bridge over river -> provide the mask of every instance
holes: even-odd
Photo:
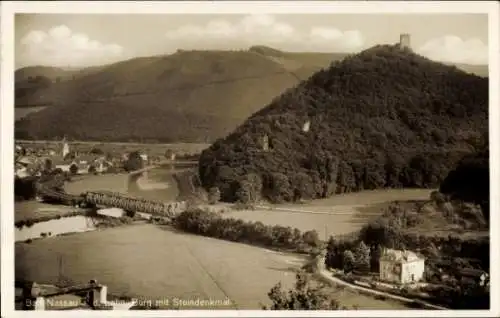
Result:
[[[45,197],[54,199],[73,206],[105,207],[112,208],[110,207],[120,208],[126,211],[131,211],[142,212],[157,216],[172,218],[177,213],[186,209],[188,204],[184,201],[174,202],[166,202],[155,200],[149,200],[130,196],[126,194],[108,191],[88,191],[78,195],[73,195],[55,190],[48,184],[38,184],[38,193]],[[165,160],[152,165],[148,166],[138,170],[128,173],[126,178],[127,186],[136,185],[138,178],[142,176],[149,171],[156,168],[168,166],[185,165],[196,165],[197,161],[177,161]]]

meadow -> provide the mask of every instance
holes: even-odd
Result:
[[[365,191],[334,196],[330,198],[313,201],[301,204],[287,204],[273,205],[266,209],[260,208],[253,210],[236,210],[226,209],[222,216],[230,218],[236,218],[248,221],[259,221],[267,225],[279,225],[295,227],[302,231],[316,230],[322,239],[326,239],[330,236],[346,234],[359,230],[363,225],[384,213],[384,207],[389,206],[390,202],[398,200],[402,201],[411,200],[425,200],[429,198],[431,190],[423,189],[393,189],[387,190]]]
[[[185,170],[185,168],[178,169],[162,168],[157,168],[149,171],[143,175],[130,176],[126,173],[97,175],[89,175],[81,177],[71,182],[65,183],[65,191],[71,194],[80,194],[89,191],[111,191],[130,195],[152,200],[171,201],[175,201],[179,193],[177,183],[173,177],[173,173]]]
[[[146,300],[169,299],[232,299],[233,306],[218,309],[260,309],[260,304],[269,304],[267,293],[280,280],[285,288],[293,287],[295,279],[295,271],[306,261],[302,256],[275,252],[247,245],[180,233],[167,228],[148,224],[142,224],[59,237],[55,237],[35,241],[30,244],[18,243],[15,247],[15,271],[16,279],[34,280],[41,283],[56,284],[61,281],[76,283],[85,283],[94,278],[108,286],[108,294],[140,298]],[[401,304],[375,300],[367,301],[368,297],[347,291],[339,296],[339,300],[357,302],[360,308],[371,309],[401,309]],[[33,264],[44,264],[44,266],[33,266]],[[62,264],[59,271],[59,258]]]

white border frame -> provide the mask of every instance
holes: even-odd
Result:
[[[14,144],[13,133],[14,113],[13,109],[14,41],[14,13],[133,13],[137,14],[158,13],[178,14],[183,13],[212,14],[236,14],[259,13],[286,14],[365,13],[484,13],[489,15],[489,94],[490,160],[490,180],[499,180],[499,171],[496,165],[499,159],[498,125],[499,89],[499,4],[493,1],[411,1],[407,2],[397,1],[343,1],[339,2],[327,1],[198,1],[135,2],[131,1],[112,2],[102,1],[59,1],[55,2],[29,1],[2,1],[1,5],[1,108],[1,174],[1,264],[2,316],[13,317],[151,317],[230,317],[237,316],[260,317],[333,317],[342,316],[365,317],[415,317],[419,316],[450,317],[469,317],[476,316],[489,317],[500,316],[499,303],[493,299],[500,299],[499,288],[500,279],[498,269],[491,265],[491,307],[489,311],[456,310],[442,311],[411,310],[405,311],[289,311],[285,312],[250,310],[212,311],[208,310],[154,311],[93,311],[39,312],[14,311],[14,290],[13,286],[14,262],[13,191],[13,153]],[[497,214],[500,209],[498,198],[499,188],[497,182],[491,182],[491,264],[500,264],[498,234],[499,218]]]

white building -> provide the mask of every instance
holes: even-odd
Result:
[[[303,126],[302,130],[304,131],[302,132],[308,132],[310,130],[310,126],[311,122],[308,120]]]
[[[420,281],[423,279],[425,267],[425,259],[410,251],[404,251],[389,249],[385,249],[379,260],[380,268],[380,279],[383,281],[400,284],[406,284]]]
[[[67,154],[68,155],[70,151],[69,146],[65,138],[63,139],[62,152],[62,158],[65,158]]]

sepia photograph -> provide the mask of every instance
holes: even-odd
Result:
[[[276,311],[334,311],[352,316],[380,309],[400,316],[413,312],[434,316],[465,309],[493,315],[499,308],[491,296],[498,283],[494,264],[498,249],[491,226],[498,225],[490,192],[490,134],[494,137],[491,109],[498,106],[498,66],[498,6],[497,2],[409,3],[330,2],[227,2],[170,3],[52,2],[2,2],[2,316],[19,316],[60,310],[135,311],[195,310],[244,316],[249,309],[264,317]]]

